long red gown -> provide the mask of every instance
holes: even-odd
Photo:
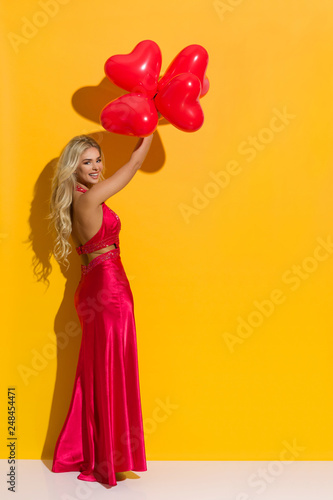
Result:
[[[81,278],[74,296],[74,303],[81,324],[82,336],[73,390],[68,413],[56,443],[53,459],[52,472],[80,471],[78,479],[116,485],[116,472],[147,470],[140,393],[136,333],[133,298],[130,285],[121,262],[119,244],[120,218],[103,202],[103,220],[101,228],[90,240],[76,249],[79,254],[88,253],[115,243],[117,248],[95,257],[88,265],[81,265]],[[80,186],[76,186],[77,190],[85,192]]]

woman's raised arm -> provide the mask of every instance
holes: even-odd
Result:
[[[153,133],[147,137],[141,138],[140,137],[133,151],[130,160],[116,171],[112,176],[92,186],[85,194],[86,195],[80,197],[79,201],[82,209],[96,207],[118,192],[126,186],[141,166],[149,150],[153,137]]]

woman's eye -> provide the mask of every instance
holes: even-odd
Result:
[[[89,161],[83,163],[86,165],[90,163],[90,161]],[[100,159],[98,160],[97,161],[97,162],[101,162],[103,160]]]

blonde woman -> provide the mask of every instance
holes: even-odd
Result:
[[[141,166],[149,150],[153,135],[140,138],[128,162],[106,180],[103,175],[103,154],[99,145],[94,139],[86,135],[75,136],[64,148],[59,158],[53,179],[49,215],[55,234],[54,257],[68,267],[67,255],[72,251],[68,239],[71,234],[78,253],[83,260],[81,267],[81,278],[74,296],[74,304],[83,330],[72,396],[68,412],[55,446],[52,468],[53,472],[81,471],[77,478],[87,481],[96,481],[110,485],[117,485],[115,472],[147,470],[141,407],[133,297],[120,257],[119,234],[121,227],[119,216],[104,203],[127,185]]]

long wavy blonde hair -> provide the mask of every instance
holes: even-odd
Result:
[[[72,230],[71,208],[73,199],[73,193],[76,182],[76,176],[75,171],[79,163],[81,154],[87,149],[91,147],[97,148],[102,158],[104,170],[104,156],[100,146],[92,137],[85,135],[78,135],[71,139],[68,144],[64,147],[56,164],[54,175],[52,181],[51,195],[49,200],[50,212],[46,218],[51,219],[49,225],[49,230],[55,231],[55,240],[53,250],[54,257],[60,264],[64,264],[68,270],[69,264],[68,256],[72,251],[72,247],[68,240],[71,234]],[[98,181],[104,180],[103,171]]]

